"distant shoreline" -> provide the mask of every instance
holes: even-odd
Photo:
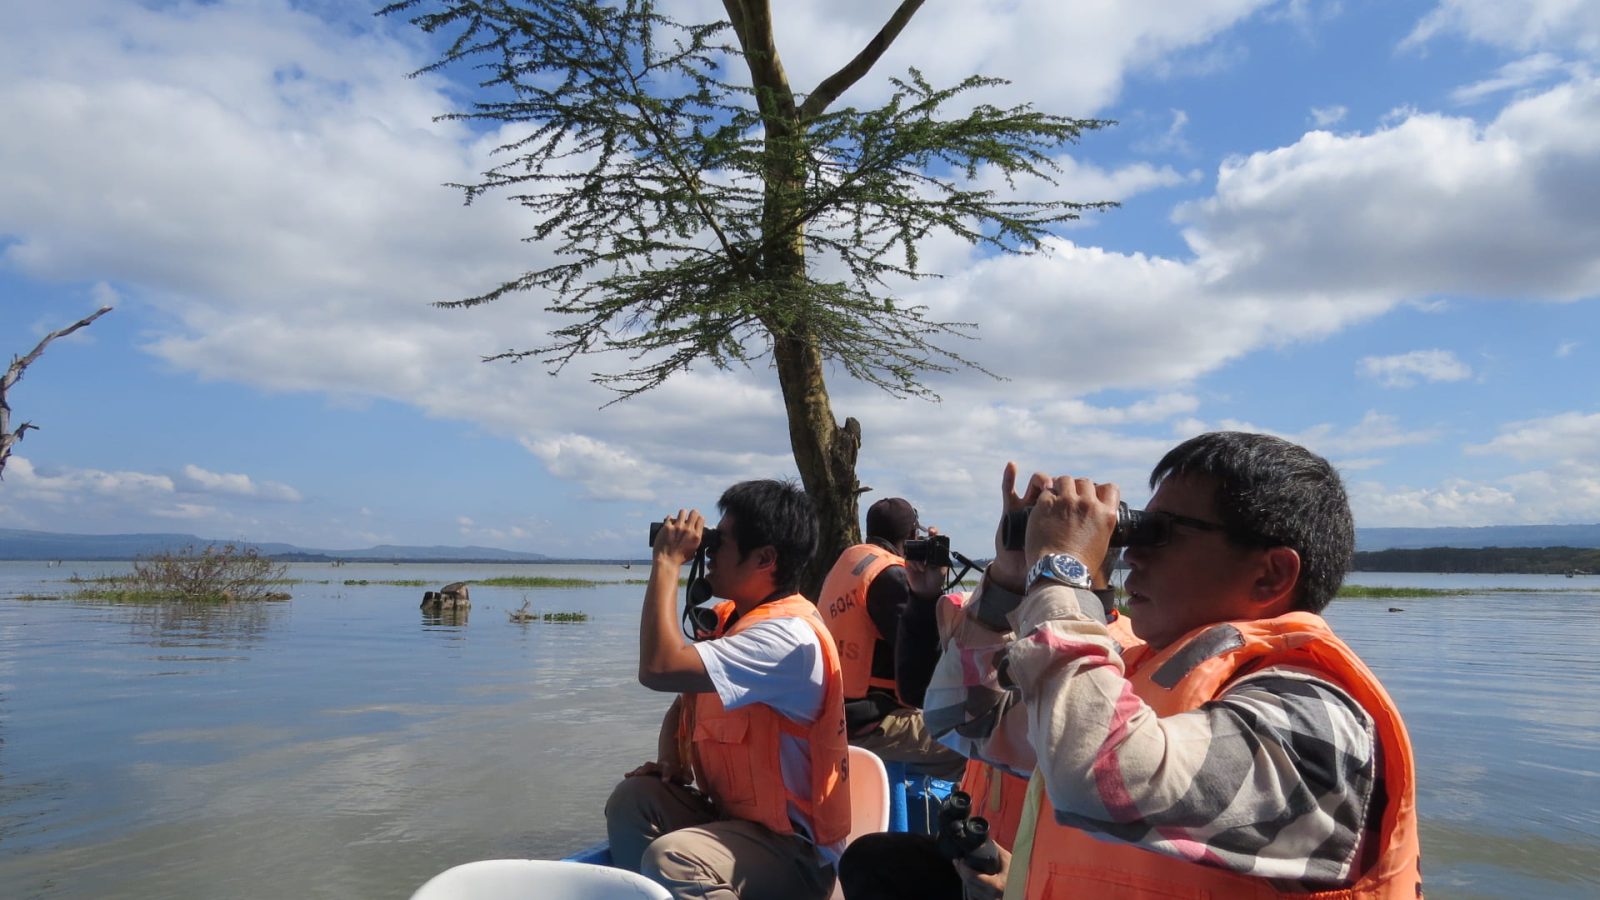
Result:
[[[1500,574],[1535,575],[1587,575],[1600,573],[1600,549],[1567,547],[1515,548],[1490,547],[1478,548],[1433,547],[1417,549],[1395,549],[1356,552],[1350,571],[1377,573]]]

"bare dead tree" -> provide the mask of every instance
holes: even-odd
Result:
[[[21,379],[26,368],[38,358],[52,341],[70,334],[93,323],[97,319],[113,308],[106,305],[87,317],[65,328],[52,332],[44,337],[29,354],[21,357],[14,357],[3,378],[0,378],[0,478],[14,446],[21,440],[28,429],[38,430],[38,426],[23,421],[13,432],[10,427],[11,409],[7,400],[9,391]]]

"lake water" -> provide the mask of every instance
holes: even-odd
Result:
[[[617,581],[644,576],[640,566],[293,565],[293,602],[204,608],[125,606],[20,597],[71,594],[65,577],[121,571],[120,563],[0,563],[0,898],[402,898],[438,871],[466,860],[495,857],[559,857],[602,837],[601,804],[621,773],[650,757],[666,699],[634,681],[641,584],[571,589],[472,589],[473,605],[465,625],[430,622],[417,609],[424,587],[342,584],[346,579],[450,581],[516,574]],[[1328,618],[1384,680],[1406,714],[1418,757],[1425,875],[1430,897],[1596,897],[1600,883],[1600,577],[1357,575],[1352,583],[1459,588],[1460,596],[1335,602]],[[582,624],[512,624],[506,615],[526,598],[537,611],[583,611],[592,617]],[[1496,586],[1533,589],[1528,593],[1485,593]]]

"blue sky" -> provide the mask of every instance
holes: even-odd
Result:
[[[835,412],[864,422],[861,476],[875,496],[905,495],[970,553],[984,552],[1002,464],[1118,481],[1138,504],[1149,467],[1177,440],[1217,427],[1265,430],[1302,441],[1340,465],[1364,527],[1600,522],[1600,406],[1594,389],[1600,290],[1600,0],[975,2],[925,6],[877,68],[844,99],[861,106],[885,97],[888,78],[915,64],[940,85],[977,71],[1011,80],[988,99],[1119,121],[1067,151],[1059,185],[1021,184],[1025,194],[1124,204],[1062,230],[1045,256],[993,259],[947,239],[928,243],[924,264],[947,277],[902,290],[944,318],[979,322],[979,339],[957,348],[1008,381],[967,373],[930,379],[942,403],[894,399],[835,376]],[[549,259],[518,206],[493,197],[466,208],[445,184],[482,172],[499,134],[432,120],[471,94],[446,76],[405,77],[431,59],[425,39],[400,20],[372,20],[356,2],[0,2],[0,353],[14,354],[108,302],[116,311],[48,350],[10,397],[17,421],[35,422],[0,481],[0,527],[87,532],[176,531],[340,549],[380,543],[490,545],[570,557],[644,553],[645,522],[685,505],[709,508],[730,481],[794,473],[772,372],[696,370],[649,395],[615,406],[583,376],[618,363],[596,358],[553,378],[535,365],[481,364],[481,354],[538,344],[553,322],[533,295],[470,310],[436,310],[428,302],[472,294]],[[894,3],[822,0],[779,6],[778,44],[794,84],[811,86],[856,52]],[[690,18],[716,14],[719,3],[667,3]]]

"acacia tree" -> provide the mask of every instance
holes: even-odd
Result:
[[[4,375],[0,377],[0,476],[15,445],[22,440],[28,430],[39,430],[30,422],[23,422],[13,431],[10,426],[11,410],[8,400],[8,393],[22,377],[27,367],[37,360],[51,342],[88,326],[113,308],[107,306],[69,326],[50,333],[40,340],[33,350],[24,356],[14,357]]]
[[[1108,123],[965,101],[965,95],[1000,82],[977,76],[937,89],[916,70],[892,81],[892,97],[877,109],[835,108],[836,102],[872,68],[923,3],[901,0],[876,35],[847,63],[806,93],[791,86],[776,44],[769,0],[723,0],[726,20],[691,25],[662,14],[651,0],[401,0],[381,12],[406,13],[418,28],[450,38],[431,70],[470,64],[481,72],[479,100],[446,118],[526,125],[525,134],[498,148],[507,160],[461,188],[468,201],[503,190],[536,215],[531,241],[548,242],[561,261],[510,279],[483,294],[438,305],[469,308],[522,290],[545,292],[549,310],[570,318],[543,346],[495,353],[486,360],[539,358],[558,371],[579,355],[620,350],[632,364],[593,378],[627,399],[700,362],[726,368],[771,358],[785,405],[794,461],[819,514],[822,546],[804,582],[812,596],[838,552],[859,540],[856,465],[862,435],[858,420],[836,420],[824,375],[830,365],[896,396],[933,397],[919,376],[975,366],[939,342],[972,335],[972,324],[941,321],[892,295],[892,283],[931,276],[919,266],[918,244],[940,231],[1008,253],[1035,253],[1052,225],[1113,204],[1005,198],[979,184],[979,175],[1052,177],[1051,152]],[[830,280],[818,274],[824,261],[845,277]]]

